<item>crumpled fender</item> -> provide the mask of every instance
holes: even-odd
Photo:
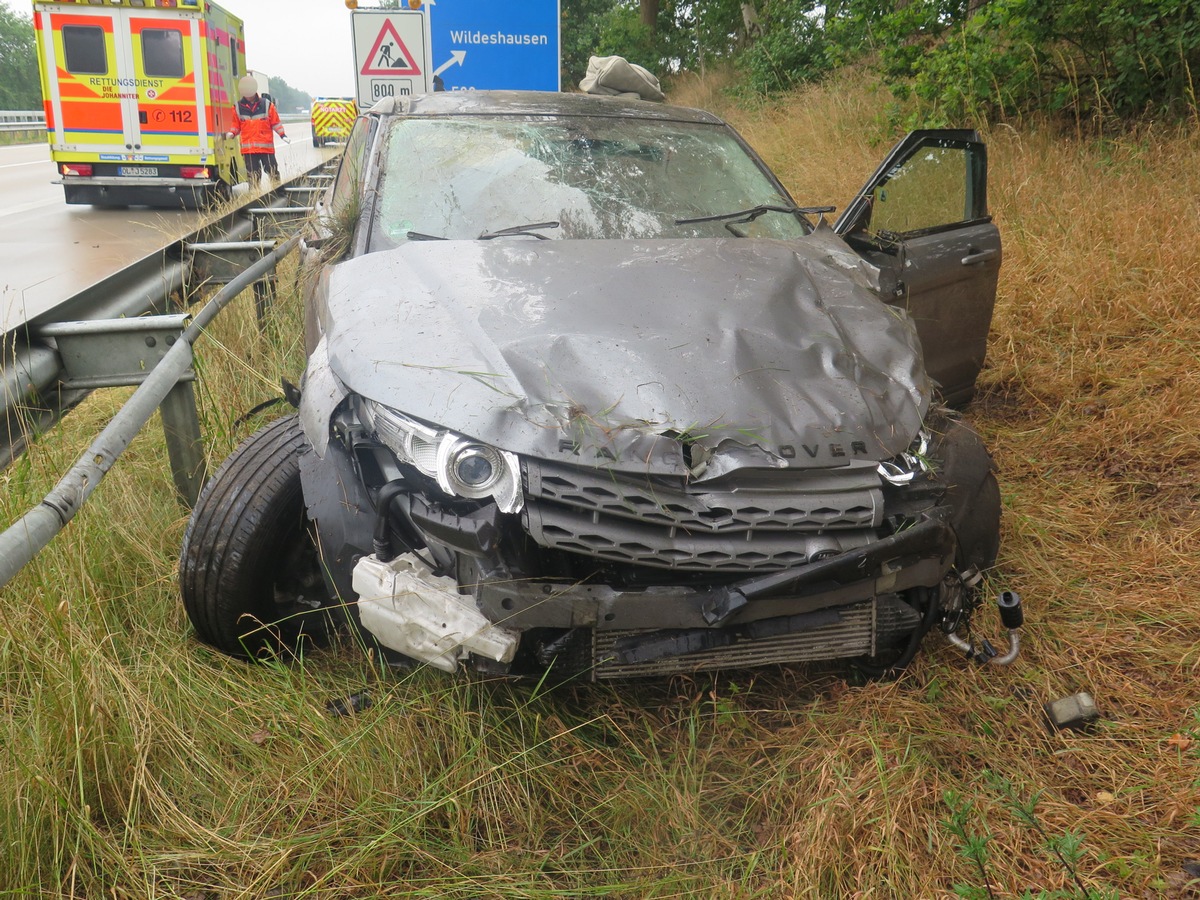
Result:
[[[330,419],[335,409],[348,395],[348,391],[337,378],[329,364],[327,341],[323,336],[309,355],[308,364],[301,382],[302,392],[299,413],[301,427],[318,458],[324,459],[330,436]]]

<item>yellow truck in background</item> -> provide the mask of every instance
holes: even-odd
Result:
[[[331,142],[344,142],[348,137],[358,115],[357,104],[353,98],[343,97],[339,98],[316,98],[311,108],[313,147],[319,147]]]
[[[244,179],[237,141],[223,137],[232,126],[238,78],[246,72],[243,22],[210,0],[35,0],[34,21],[51,155],[61,177],[67,203],[106,206],[140,205],[197,208]]]

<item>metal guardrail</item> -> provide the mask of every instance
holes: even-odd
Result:
[[[133,396],[46,499],[0,535],[0,589],[66,525],[155,410],[160,408],[175,485],[185,502],[194,503],[206,478],[202,439],[192,386],[191,345],[210,321],[247,287],[253,286],[257,313],[264,313],[274,266],[300,242],[296,234],[275,250],[280,231],[296,232],[295,223],[312,212],[312,208],[285,205],[300,195],[284,184],[89,288],[49,312],[4,335],[0,351],[0,469],[22,452],[30,435],[49,427],[96,387],[138,384]],[[177,293],[207,286],[224,285],[188,325],[186,315],[143,315],[167,311]],[[333,175],[316,173],[330,164],[326,161],[300,178],[328,182]]]
[[[0,111],[0,133],[32,131],[44,131],[46,127],[45,113],[41,110],[22,110],[18,111]]]
[[[191,370],[193,344],[213,318],[244,290],[275,267],[278,262],[298,245],[301,237],[297,234],[228,283],[205,305],[161,359],[147,374],[135,392],[76,463],[41,502],[0,535],[0,590],[70,522],[137,434]],[[138,319],[121,321],[137,323]]]
[[[44,110],[0,110],[0,123],[26,123],[45,124],[45,115]]]

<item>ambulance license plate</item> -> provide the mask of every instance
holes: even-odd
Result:
[[[153,166],[121,166],[118,173],[122,176],[147,177],[157,177],[159,173],[158,168]]]

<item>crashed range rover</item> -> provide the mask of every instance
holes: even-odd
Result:
[[[735,131],[710,113],[646,102],[576,95],[464,91],[385,101],[358,119],[304,255],[314,279],[305,301],[307,365],[294,412],[247,438],[207,485],[188,526],[181,557],[182,600],[200,639],[238,657],[285,653],[334,626],[350,626],[394,660],[507,675],[555,671],[602,679],[850,658],[881,673],[904,666],[935,627],[980,660],[996,653],[961,638],[998,551],[1000,500],[991,460],[978,435],[947,409],[969,401],[984,358],[1001,259],[1001,238],[986,209],[986,149],[973,131],[916,131],[898,145],[836,220],[831,207],[800,206]],[[1019,608],[1009,599],[1004,624],[1019,626]]]

